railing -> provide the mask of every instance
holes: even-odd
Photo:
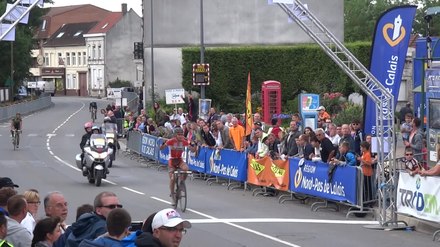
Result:
[[[10,118],[14,117],[17,112],[21,113],[23,115],[27,114],[47,108],[53,106],[53,103],[50,96],[46,96],[33,100],[19,103],[3,107],[0,107],[0,122],[9,120]]]
[[[183,158],[188,165],[189,169],[207,179],[208,184],[220,181],[228,186],[228,189],[237,188],[242,188],[246,189],[251,186],[255,188],[253,194],[258,195],[264,194],[269,190],[283,192],[279,199],[280,203],[290,200],[297,199],[314,198],[320,200],[311,205],[312,210],[329,209],[339,210],[336,203],[346,205],[350,207],[347,217],[351,214],[362,213],[374,213],[370,206],[377,201],[375,183],[375,177],[365,177],[360,167],[342,166],[336,166],[333,175],[329,177],[329,165],[322,162],[314,162],[296,158],[291,158],[287,160],[273,160],[268,157],[257,159],[247,153],[224,149],[220,150],[204,147],[199,147],[197,152],[184,152]],[[127,136],[127,149],[138,156],[158,166],[158,169],[163,168],[168,164],[169,154],[168,148],[159,151],[159,146],[163,143],[164,139],[136,131],[128,131]],[[369,179],[370,185],[364,187],[365,179]]]

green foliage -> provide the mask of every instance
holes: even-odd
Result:
[[[347,95],[351,93],[360,91],[346,74],[316,45],[300,45],[296,46],[278,46],[210,48],[205,50],[205,61],[211,65],[211,85],[206,87],[206,98],[213,99],[213,105],[228,112],[244,112],[248,72],[251,72],[251,89],[253,95],[260,92],[262,82],[269,80],[280,81],[282,86],[282,112],[293,112],[297,110],[297,103],[287,105],[288,101],[293,99],[302,92],[315,93],[319,94],[337,91]],[[183,63],[182,67],[183,79],[182,85],[187,90],[200,91],[199,87],[192,86],[192,64],[199,62],[200,53],[198,48],[183,48],[182,53]],[[358,42],[346,44],[347,48],[368,68],[370,54],[370,44]],[[260,104],[253,98],[252,104],[254,112]]]
[[[363,123],[363,108],[362,106],[351,103],[346,103],[345,107],[341,112],[337,114],[333,121],[336,125],[340,125],[348,123],[350,123],[354,120],[358,120]]]
[[[403,5],[417,5],[418,7],[413,25],[412,33],[419,34],[426,36],[427,34],[427,24],[424,18],[426,14],[426,9],[430,7],[439,6],[440,4],[439,0],[401,0],[397,1],[389,0],[344,0],[344,39],[346,42],[359,41],[372,41],[376,22],[381,15],[383,13],[390,8]],[[431,23],[431,36],[436,36],[440,35],[440,17],[433,16]]]
[[[34,32],[41,22],[41,17],[49,10],[35,7],[31,10],[29,17],[29,22],[27,25],[19,24],[16,27],[15,41],[13,42],[13,68],[14,72],[13,77],[15,87],[17,87],[21,81],[30,76],[29,69],[32,64],[31,49],[38,47],[36,42],[33,38]],[[0,86],[5,86],[6,79],[10,78],[11,70],[11,42],[0,41],[0,49],[1,53],[0,60],[0,78]],[[1,14],[5,13],[7,2],[11,3],[13,1],[0,0],[0,12]],[[45,0],[44,3],[52,2]]]
[[[115,81],[109,82],[109,86],[113,88],[130,87],[132,87],[132,85],[130,81],[122,80],[121,81],[118,77]]]

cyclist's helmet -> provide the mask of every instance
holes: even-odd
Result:
[[[107,123],[111,122],[111,118],[107,116],[108,117],[104,117],[104,121],[102,122]]]
[[[91,122],[86,122],[84,125],[84,129],[92,128],[93,127],[93,123]]]
[[[179,127],[174,129],[174,133],[175,135],[182,134],[184,133],[182,128]]]

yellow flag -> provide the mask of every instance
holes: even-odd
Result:
[[[245,134],[246,136],[251,134],[251,133],[253,126],[253,120],[251,102],[251,86],[250,71],[248,74],[247,90],[246,97],[246,105],[245,122],[246,120],[245,127],[246,132]]]

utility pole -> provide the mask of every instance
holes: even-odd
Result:
[[[201,45],[200,50],[200,64],[204,64],[204,55],[205,51],[204,42],[204,28],[203,9],[203,0],[200,0],[200,41]],[[206,87],[205,85],[201,85],[201,99],[205,99],[205,93]]]
[[[14,71],[14,63],[13,65],[14,59],[13,52],[14,44],[13,46],[14,42],[12,41],[11,40],[10,45],[11,58],[10,65],[11,63],[10,69],[11,67],[10,76],[10,92],[11,98],[9,99],[13,100],[14,94],[13,90],[14,86],[14,81],[13,77]]]

